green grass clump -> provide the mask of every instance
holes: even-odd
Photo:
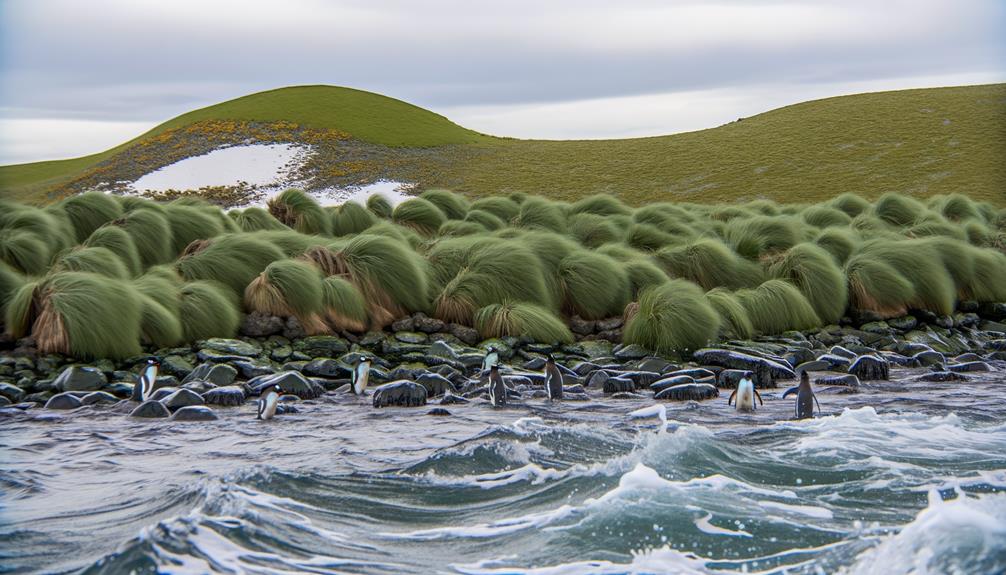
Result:
[[[246,232],[287,230],[288,228],[264,209],[259,207],[250,207],[240,210],[233,210],[229,212],[229,216],[233,219],[240,231]]]
[[[456,220],[448,220],[439,229],[437,235],[442,237],[447,236],[461,236],[482,234],[488,231],[485,227],[477,223],[468,221]]]
[[[982,247],[994,247],[994,235],[988,226],[977,221],[969,221],[964,224],[964,230],[967,241],[975,246]]]
[[[815,242],[832,256],[838,264],[843,265],[857,248],[860,242],[858,234],[848,229],[833,228],[825,229],[817,238]]]
[[[187,254],[177,260],[176,267],[185,281],[210,280],[218,282],[228,287],[237,295],[243,294],[246,286],[272,262],[283,259],[285,255],[276,245],[256,235],[240,233],[219,236],[196,247]]]
[[[176,243],[173,238],[172,226],[167,216],[167,210],[158,211],[147,209],[136,209],[114,223],[129,234],[136,248],[143,267],[167,263],[187,245],[187,241],[181,248],[176,251]],[[179,223],[180,228],[184,224]]]
[[[448,219],[457,220],[464,219],[470,207],[470,202],[463,196],[447,190],[441,189],[433,189],[421,193],[419,197],[432,203],[438,207]]]
[[[115,253],[105,247],[79,247],[60,255],[54,263],[53,269],[59,271],[87,272],[117,279],[129,279],[131,275],[126,265]]]
[[[355,285],[343,278],[333,276],[325,278],[322,282],[323,305],[326,320],[333,329],[360,332],[366,330],[368,318],[367,306],[362,295]]]
[[[326,245],[331,239],[321,236],[302,234],[284,227],[283,230],[258,232],[247,236],[271,243],[281,250],[288,257],[292,257],[299,256],[312,247]]]
[[[892,225],[903,227],[912,225],[926,214],[928,210],[924,204],[910,197],[894,193],[887,193],[880,197],[873,206],[873,214]]]
[[[671,277],[686,279],[701,286],[707,290],[722,286],[733,289],[757,285],[761,282],[763,274],[760,266],[739,256],[721,241],[708,237],[680,247],[664,248],[655,255],[655,259],[660,263]]]
[[[858,195],[846,192],[839,195],[830,202],[831,206],[844,212],[851,217],[855,217],[866,212],[872,208],[870,202]]]
[[[49,276],[32,290],[30,313],[24,314],[30,317],[31,333],[41,353],[57,353],[85,359],[102,358],[120,359],[138,354],[140,350],[140,318],[141,312],[138,295],[128,283],[96,274],[76,272],[59,272]]]
[[[297,316],[303,326],[323,309],[323,298],[322,279],[317,268],[305,261],[288,259],[271,262],[244,290],[244,304],[248,310],[279,316]]]
[[[471,209],[466,216],[464,220],[482,225],[486,229],[490,231],[494,231],[502,228],[506,225],[504,221],[492,213],[484,210]]]
[[[378,218],[383,219],[389,219],[392,217],[393,207],[387,198],[380,194],[371,194],[366,201],[366,206],[368,210]]]
[[[755,335],[755,331],[746,309],[739,298],[732,292],[724,288],[716,288],[706,292],[706,299],[721,318],[721,327],[720,338],[749,339]]]
[[[648,288],[666,283],[670,278],[648,255],[623,244],[608,243],[596,250],[598,253],[608,256],[622,264],[629,281],[630,299],[634,300],[638,298],[639,293]]]
[[[948,196],[938,196],[931,199],[930,205],[939,211],[943,216],[949,220],[959,222],[969,220],[985,220],[976,203],[966,196],[959,194],[952,194]]]
[[[565,233],[566,229],[565,215],[561,207],[555,203],[540,197],[528,197],[520,206],[519,212],[513,220],[513,224],[518,227],[528,229],[538,229],[560,233]]]
[[[6,313],[6,308],[8,300],[18,291],[25,282],[25,277],[16,270],[4,262],[0,261],[0,318],[4,318]]]
[[[130,276],[138,275],[142,270],[142,263],[137,249],[132,237],[124,229],[114,226],[107,225],[95,230],[83,245],[90,247],[101,247],[109,249],[124,263]]]
[[[142,340],[160,348],[175,346],[183,342],[183,334],[182,323],[176,311],[172,311],[150,296],[139,294],[138,299],[140,310],[140,330]]]
[[[1006,302],[1006,254],[989,249],[980,249],[974,254],[973,261],[974,266],[972,281],[962,292],[962,296],[980,302]]]
[[[726,228],[726,239],[737,253],[749,259],[755,259],[783,251],[788,249],[803,239],[802,230],[798,220],[790,216],[756,216],[751,218],[732,220]]]
[[[637,250],[646,251],[656,251],[665,247],[679,245],[689,240],[678,237],[665,232],[653,225],[645,223],[640,223],[629,226],[625,238],[626,243]]]
[[[577,250],[561,260],[557,271],[562,309],[568,313],[577,315],[585,319],[600,319],[620,315],[631,295],[629,280],[624,269],[613,259],[601,254],[585,250]]]
[[[332,222],[331,229],[333,235],[338,236],[360,233],[367,229],[375,223],[376,219],[373,213],[356,202],[348,201],[337,207],[332,215]]]
[[[240,324],[240,311],[237,296],[224,285],[211,281],[193,281],[182,284],[179,293],[179,317],[182,324],[183,336],[186,341],[194,341],[215,337],[234,337]]]
[[[0,234],[0,261],[26,274],[33,275],[42,275],[49,266],[50,258],[50,248],[43,239],[28,231],[15,229],[1,229]]]
[[[369,232],[354,237],[340,245],[333,245],[335,258],[338,265],[337,269],[322,271],[327,275],[340,275],[354,284],[363,296],[368,305],[368,314],[373,325],[383,326],[407,312],[421,311],[427,308],[429,288],[425,261],[407,245],[385,236],[373,235]]]
[[[752,325],[756,332],[767,335],[780,333],[790,330],[805,330],[822,325],[821,321],[815,312],[813,307],[797,287],[783,280],[773,279],[765,282],[756,288],[741,290],[735,293],[747,312]]]
[[[268,212],[277,220],[295,231],[306,234],[314,234],[327,235],[331,233],[331,223],[328,213],[308,194],[301,190],[295,189],[288,189],[268,201]]]
[[[623,334],[623,341],[628,344],[637,344],[658,353],[683,355],[713,342],[719,332],[720,318],[704,295],[701,288],[685,280],[676,279],[643,292],[638,303],[638,308],[626,324]]]
[[[61,202],[60,206],[69,218],[74,230],[76,240],[81,243],[99,227],[122,216],[123,212],[122,206],[111,196],[98,192],[88,192],[83,194],[72,196]]]
[[[846,227],[851,223],[852,219],[849,215],[839,209],[826,206],[811,206],[802,211],[801,216],[806,223],[813,226],[821,228],[834,227]]]
[[[505,222],[508,222],[517,216],[520,210],[520,204],[509,198],[500,196],[492,196],[477,199],[472,202],[471,206],[471,210],[480,210],[488,212]]]
[[[410,228],[425,236],[433,235],[447,219],[443,211],[432,202],[421,198],[412,198],[401,203],[393,210],[392,219],[395,224]]]
[[[777,259],[772,262],[768,269],[769,274],[775,278],[785,279],[797,287],[810,303],[820,320],[828,324],[837,323],[844,313],[848,302],[848,290],[845,277],[841,269],[830,254],[822,248],[810,243],[802,243],[791,248]]]
[[[910,237],[921,238],[935,236],[939,236],[961,240],[966,240],[967,236],[966,231],[959,226],[945,221],[929,220],[917,224],[909,228],[906,232]]]
[[[606,194],[596,194],[576,201],[570,207],[570,214],[581,214],[585,213],[603,216],[618,215],[630,215],[632,210],[618,199]]]
[[[781,214],[781,211],[779,205],[767,199],[759,199],[757,200],[750,201],[743,205],[747,209],[758,214],[765,216],[777,216]]]
[[[873,312],[883,318],[900,317],[907,313],[909,304],[913,299],[915,292],[912,282],[886,263],[865,256],[855,255],[845,264],[845,273],[848,280],[851,309]]]
[[[550,343],[572,343],[574,339],[568,327],[548,309],[526,302],[509,302],[496,303],[480,308],[474,315],[474,325],[483,339],[511,336],[522,338],[532,341]]]
[[[179,256],[193,241],[212,238],[223,233],[223,227],[219,219],[200,208],[182,204],[174,203],[166,206],[166,215],[171,231],[170,259]],[[137,230],[141,233],[150,233],[150,231]]]
[[[948,315],[953,312],[955,305],[955,288],[953,280],[944,265],[939,253],[932,244],[924,240],[912,240],[898,241],[874,240],[864,244],[853,258],[864,258],[879,262],[889,266],[912,284],[914,295],[907,305],[912,308],[924,309],[940,315]],[[855,288],[850,287],[850,293]]]
[[[744,207],[727,205],[718,207],[711,210],[709,216],[713,221],[729,222],[735,219],[747,219],[759,215],[753,211]]]
[[[569,219],[569,232],[571,236],[584,246],[590,248],[595,248],[606,243],[617,241],[621,235],[618,226],[607,217],[587,212],[572,215]]]

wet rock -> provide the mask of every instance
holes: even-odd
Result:
[[[976,313],[958,313],[953,316],[953,323],[955,328],[969,328],[977,326],[980,323],[981,319]]]
[[[901,341],[896,343],[893,350],[902,355],[909,356],[913,356],[919,353],[927,351],[933,351],[931,347],[923,343],[910,341]]]
[[[448,343],[441,341],[435,341],[430,345],[428,353],[431,355],[450,359],[454,360],[458,360],[458,354]]]
[[[979,361],[983,359],[975,353],[968,353],[962,354],[954,358],[954,363],[965,363]]]
[[[421,313],[417,313],[414,317],[414,330],[428,334],[430,334],[441,332],[445,329],[446,325],[443,321],[435,318],[431,318]]]
[[[293,350],[291,346],[287,345],[280,345],[272,350],[270,354],[270,358],[275,361],[280,362],[285,361],[291,357]]]
[[[6,407],[12,405],[12,402],[5,396],[0,395],[0,408]]]
[[[720,372],[717,376],[716,384],[718,388],[732,389],[736,388],[741,379],[750,378],[753,376],[752,372],[746,370],[726,369]]]
[[[49,391],[43,391],[26,395],[21,403],[32,403],[43,404],[47,402],[53,395],[53,393]]]
[[[298,396],[305,399],[314,399],[324,393],[324,388],[316,385],[299,372],[295,371],[285,371],[274,375],[257,378],[249,383],[254,393],[259,394],[265,388],[277,385],[280,387],[284,394],[290,394]]]
[[[582,361],[574,365],[572,371],[580,376],[590,376],[596,371],[601,370],[601,366],[598,364],[586,361]]]
[[[673,400],[678,401],[711,399],[716,397],[720,394],[718,390],[714,385],[703,383],[687,383],[666,388],[655,394],[654,399],[661,400]]]
[[[212,389],[216,388],[217,386],[209,382],[202,380],[194,380],[182,385],[181,387],[195,392],[202,395]]]
[[[948,365],[946,370],[956,373],[981,372],[986,372],[991,371],[990,365],[982,361],[972,361],[970,362]]]
[[[177,390],[162,400],[162,403],[170,410],[174,410],[189,406],[199,406],[204,404],[203,396],[191,390],[182,388]]]
[[[179,355],[168,355],[161,360],[160,371],[165,374],[174,376],[178,378],[185,378],[193,369],[193,365],[185,358]]]
[[[175,387],[162,387],[164,388],[159,388],[153,391],[147,399],[157,401],[161,401],[179,390]]]
[[[628,344],[617,349],[614,353],[615,358],[624,361],[641,359],[649,355],[649,352],[644,348],[636,344]]]
[[[848,373],[856,376],[862,381],[886,380],[890,379],[890,364],[885,360],[875,356],[865,355],[857,358],[848,369]]]
[[[427,415],[438,416],[450,416],[451,414],[447,409],[441,408],[433,408],[427,412]]]
[[[53,384],[55,389],[63,391],[99,391],[108,383],[107,378],[103,372],[95,367],[85,366],[70,366],[60,373]]]
[[[567,385],[563,386],[563,394],[586,394],[586,391],[580,383],[575,385]]]
[[[89,393],[81,398],[81,403],[84,405],[92,405],[104,403],[114,404],[118,402],[118,398],[110,393],[102,391],[97,391]]]
[[[915,354],[912,358],[919,366],[924,366],[926,367],[936,365],[943,365],[946,361],[945,356],[941,353],[931,350],[926,350]]]
[[[575,315],[569,320],[569,328],[574,334],[583,335],[589,335],[595,332],[596,322],[594,321],[585,320]]]
[[[295,414],[300,413],[299,409],[295,405],[289,404],[280,403],[277,407],[276,413],[279,415],[290,414]]]
[[[663,377],[662,374],[655,372],[633,371],[609,371],[609,376],[616,377],[632,380],[637,388],[646,387]]]
[[[155,390],[165,388],[175,388],[180,386],[179,380],[173,376],[165,375],[156,377],[152,389]],[[134,379],[138,383],[138,377]]]
[[[968,381],[968,377],[959,373],[948,371],[935,371],[914,377],[912,380],[926,382],[943,382]]]
[[[171,417],[171,421],[213,421],[219,419],[217,415],[208,407],[201,405],[187,405],[177,409]]]
[[[932,322],[934,324],[945,329],[950,329],[954,327],[954,321],[952,317],[944,315],[936,318],[936,320]]]
[[[521,368],[528,370],[532,370],[536,371],[541,370],[544,368],[546,361],[544,358],[538,357],[534,357],[523,364]]]
[[[406,331],[396,332],[394,336],[396,340],[403,343],[420,345],[427,343],[428,337],[426,334],[418,332]]]
[[[670,376],[688,376],[695,380],[713,377],[714,378],[716,377],[716,373],[708,369],[702,368],[693,368],[689,369],[681,369],[668,374]]]
[[[245,400],[245,392],[240,386],[222,386],[210,390],[203,394],[204,403],[212,405],[229,406],[239,406],[243,404]]]
[[[822,386],[835,386],[858,387],[860,386],[860,381],[858,377],[851,374],[846,374],[842,375],[836,375],[819,377],[814,380],[815,385]]]
[[[249,357],[257,357],[263,352],[259,345],[237,339],[215,338],[211,338],[202,342],[200,349],[208,349],[222,354]]]
[[[8,399],[13,403],[19,403],[25,394],[23,390],[19,387],[6,382],[0,382],[0,395]]]
[[[1006,351],[1006,339],[994,339],[996,340],[991,340],[986,343],[986,348],[997,351]]]
[[[352,369],[334,359],[315,359],[304,366],[302,370],[304,374],[310,376],[332,378],[352,378]]]
[[[282,333],[285,327],[284,320],[281,318],[267,314],[258,312],[253,312],[246,315],[242,318],[239,330],[241,334],[251,337],[265,337]]]
[[[784,358],[789,365],[794,368],[799,365],[816,359],[816,354],[810,349],[799,347],[791,350],[784,355]]]
[[[146,400],[130,412],[130,417],[145,418],[166,418],[170,416],[169,410],[161,402],[153,400]]]
[[[633,392],[618,392],[610,395],[610,399],[643,399],[646,397],[641,394]],[[569,399],[567,396],[563,399]]]
[[[69,392],[64,392],[51,397],[46,403],[45,409],[68,410],[75,409],[81,407],[83,404],[80,398]]]
[[[619,377],[609,377],[603,384],[603,393],[610,394],[621,392],[630,392],[635,391],[635,384],[631,379]]]
[[[422,385],[426,388],[428,397],[437,397],[455,390],[450,380],[438,374],[432,373],[424,373],[416,376],[416,382]]]
[[[457,324],[450,324],[448,332],[463,343],[469,345],[476,345],[480,339],[478,331],[473,328]]]
[[[391,332],[410,332],[415,330],[415,320],[411,317],[407,317],[394,321],[391,325]]]
[[[841,355],[830,354],[825,354],[818,357],[818,361],[822,361],[828,364],[827,370],[834,371],[847,371],[851,364],[851,359]],[[853,354],[853,358],[856,358],[855,354]]]
[[[775,387],[775,380],[795,379],[796,375],[790,367],[784,363],[759,357],[745,353],[723,349],[707,348],[695,352],[694,357],[696,361],[700,363],[734,369],[744,370],[753,372],[753,383],[760,389]]]
[[[208,349],[201,349],[197,352],[196,356],[199,361],[219,364],[226,363],[231,363],[237,361],[248,361],[253,359],[247,356],[220,353],[216,351]]]
[[[229,386],[233,383],[237,375],[237,369],[229,365],[221,364],[203,363],[196,367],[181,383],[186,383],[196,380],[200,380],[207,381],[219,387]]]
[[[918,324],[917,318],[910,316],[904,316],[900,318],[888,319],[887,324],[892,328],[902,332],[906,332],[916,328]]]
[[[651,384],[649,387],[654,393],[658,393],[664,389],[678,385],[695,383],[694,378],[688,375],[672,375],[672,376],[661,379]]]
[[[384,384],[375,389],[373,396],[373,407],[378,408],[393,406],[421,406],[427,404],[427,391],[425,387],[417,383],[406,380],[399,380]]]
[[[452,393],[448,392],[444,396],[440,401],[440,405],[465,404],[469,403],[469,400],[463,397],[457,396]]]
[[[599,331],[596,336],[600,340],[604,340],[613,343],[620,343],[623,338],[623,333],[621,329],[611,330]]]
[[[293,347],[295,351],[298,351],[312,358],[331,358],[338,357],[348,351],[348,346],[345,340],[334,336],[322,336],[312,336],[304,338],[296,342]]]
[[[998,321],[1006,320],[1006,302],[999,302],[995,303],[982,303],[979,308],[979,312],[983,317]]]
[[[596,329],[600,332],[614,330],[621,328],[624,324],[622,317],[614,317],[611,318],[596,321]]]
[[[918,363],[914,359],[900,355],[894,352],[878,352],[875,354],[892,364],[903,367],[919,367]]]
[[[232,365],[237,368],[242,377],[246,379],[250,379],[261,376],[275,373],[275,369],[270,365],[248,360],[232,361]]]
[[[880,320],[882,321],[871,322],[864,324],[860,327],[860,330],[870,333],[881,334],[888,334],[892,332],[891,328],[887,322]]]

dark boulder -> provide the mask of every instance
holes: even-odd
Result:
[[[53,388],[62,391],[100,391],[107,383],[107,378],[103,372],[96,367],[86,366],[70,366],[60,373],[53,383]]]
[[[469,403],[469,400],[463,397],[458,396],[451,393],[447,393],[440,401],[440,405],[465,404]]]
[[[209,382],[201,380],[194,380],[196,381],[191,381],[182,385],[182,388],[191,390],[201,395],[212,389],[218,387]]]
[[[273,375],[257,378],[249,383],[254,394],[260,394],[263,389],[276,385],[280,387],[284,394],[290,394],[298,396],[304,399],[313,399],[323,394],[325,390],[323,386],[315,384],[298,371],[285,371]]]
[[[745,378],[753,378],[753,373],[747,370],[729,369],[724,369],[718,374],[716,382],[717,387],[728,389],[735,389],[740,381]]]
[[[428,415],[437,416],[450,416],[451,414],[447,409],[443,408],[433,408],[427,412]]]
[[[46,403],[44,408],[48,409],[66,410],[75,409],[81,407],[83,404],[80,398],[69,392],[65,392],[52,396]]]
[[[587,378],[587,388],[602,388],[610,377],[607,372],[601,369],[595,369]]]
[[[427,389],[422,385],[406,379],[384,384],[375,389],[373,396],[373,407],[378,408],[393,406],[421,406],[427,404]]]
[[[154,390],[147,399],[156,401],[160,401],[171,395],[179,389],[175,387],[162,387]]]
[[[212,405],[229,406],[239,406],[243,404],[245,400],[245,393],[242,387],[236,386],[222,386],[210,390],[203,394],[204,403]]]
[[[990,365],[982,361],[971,361],[966,363],[952,364],[947,366],[947,370],[956,373],[981,372],[986,372],[991,371]]]
[[[270,365],[251,360],[238,360],[231,363],[239,372],[244,379],[250,379],[261,376],[275,373],[275,368]]]
[[[858,387],[860,386],[860,379],[855,375],[849,374],[825,376],[819,378],[815,378],[814,383],[819,386],[835,386]]]
[[[217,420],[218,416],[208,407],[200,405],[189,405],[178,408],[171,417],[171,421],[210,421]]]
[[[876,356],[868,355],[864,355],[857,358],[848,369],[848,373],[857,376],[861,381],[890,380],[890,365],[887,361]]]
[[[621,392],[631,392],[635,391],[635,384],[631,379],[619,377],[610,377],[603,383],[603,393],[610,394]]]
[[[852,363],[851,359],[842,355],[832,354],[830,353],[819,356],[817,360],[823,362],[827,363],[827,370],[832,371],[847,371]],[[854,353],[852,357],[856,357]]]
[[[619,347],[614,353],[615,358],[622,361],[634,360],[641,359],[651,354],[643,347],[636,344],[629,344]]]
[[[332,359],[315,359],[304,366],[302,370],[305,375],[312,376],[330,378],[352,378],[352,369],[336,360]]]
[[[732,350],[706,348],[698,351],[693,354],[696,361],[700,363],[734,369],[744,370],[753,372],[753,382],[757,388],[763,389],[775,386],[775,381],[792,379],[796,377],[795,372],[785,363]]]
[[[200,349],[206,349],[214,351],[220,354],[249,357],[258,357],[262,352],[261,348],[256,344],[237,339],[217,338],[210,338],[200,343]]]
[[[945,357],[942,353],[929,349],[915,353],[912,358],[917,364],[917,365],[926,367],[936,365],[943,365],[946,361]]]
[[[11,401],[11,403],[19,403],[24,396],[24,391],[19,387],[7,382],[0,382],[0,396],[5,397]]]
[[[959,373],[948,371],[934,371],[932,372],[920,375],[913,378],[915,381],[928,382],[947,382],[968,381],[968,376]]]
[[[447,393],[455,391],[454,387],[450,380],[443,376],[433,373],[424,373],[416,376],[416,382],[424,386],[427,390],[428,397],[436,397],[444,395]]]
[[[691,400],[703,400],[718,397],[719,393],[718,389],[714,385],[703,383],[687,383],[666,388],[662,390],[654,396],[654,399],[682,401]]]
[[[174,410],[190,406],[199,406],[204,404],[203,396],[191,390],[182,388],[177,390],[162,400],[162,401],[169,410]]]
[[[112,394],[104,391],[98,391],[89,393],[81,398],[82,405],[91,405],[103,403],[108,403],[113,404],[118,402],[118,398]]]
[[[678,385],[695,383],[694,378],[687,375],[675,375],[661,379],[653,383],[649,386],[652,392],[656,393],[670,387]]]
[[[228,386],[232,384],[235,380],[237,375],[237,369],[229,365],[223,364],[203,363],[196,367],[181,383],[187,383],[196,380],[200,380],[207,381],[219,387]]]
[[[716,373],[708,369],[702,368],[691,368],[689,369],[681,369],[666,375],[669,376],[686,376],[690,377],[694,380],[698,380],[706,378],[716,378]]]
[[[842,346],[836,345],[829,350],[829,354],[838,356],[843,357],[849,360],[853,360],[857,357],[856,353]]]
[[[169,410],[161,402],[153,400],[147,400],[131,411],[130,416],[140,418],[166,418],[170,416]]]
[[[259,312],[253,312],[243,317],[241,323],[239,330],[241,334],[252,337],[265,337],[282,333],[285,326],[283,319],[279,317]]]
[[[316,358],[320,357],[329,358],[334,358],[340,356],[348,351],[348,346],[346,341],[338,337],[322,335],[320,336],[310,336],[297,341],[293,346],[294,350],[303,353],[311,358]]]

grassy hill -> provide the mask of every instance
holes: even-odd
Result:
[[[920,197],[961,192],[976,199],[1006,206],[1006,84],[909,90],[838,97],[796,104],[707,130],[651,138],[569,141],[520,140],[488,136],[467,130],[432,112],[377,94],[329,86],[292,87],[255,94],[181,115],[112,150],[83,158],[0,167],[0,196],[44,203],[51,195],[78,192],[102,178],[136,177],[137,171],[173,162],[198,147],[250,137],[267,141],[307,141],[321,150],[308,168],[320,185],[344,185],[382,178],[414,182],[423,187],[448,187],[476,197],[521,190],[568,201],[603,191],[635,205],[664,200],[710,203],[764,198],[785,202],[819,202],[850,191],[873,199],[890,190]],[[214,140],[223,121],[232,140]]]

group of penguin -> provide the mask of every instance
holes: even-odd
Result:
[[[815,402],[820,413],[820,405],[811,386],[808,373],[812,369],[819,368],[820,362],[808,362],[797,367],[796,372],[801,376],[799,385],[786,389],[782,396],[783,400],[791,394],[796,394],[795,415],[797,419],[813,418]],[[490,345],[483,360],[480,375],[488,375],[488,395],[493,408],[507,405],[507,387],[499,371],[500,359],[498,350]],[[728,405],[734,405],[737,411],[750,412],[756,409],[755,401],[765,405],[750,377],[743,377],[728,399]],[[140,374],[138,384],[134,385],[131,400],[143,402],[152,394],[160,365],[156,359],[150,358]],[[545,388],[549,402],[561,400],[563,395],[563,376],[550,353],[544,364]],[[278,384],[261,391],[257,404],[257,419],[268,420],[274,417],[283,391]],[[363,395],[368,384],[372,361],[371,357],[363,357],[357,363],[352,372],[350,391],[357,395]]]

